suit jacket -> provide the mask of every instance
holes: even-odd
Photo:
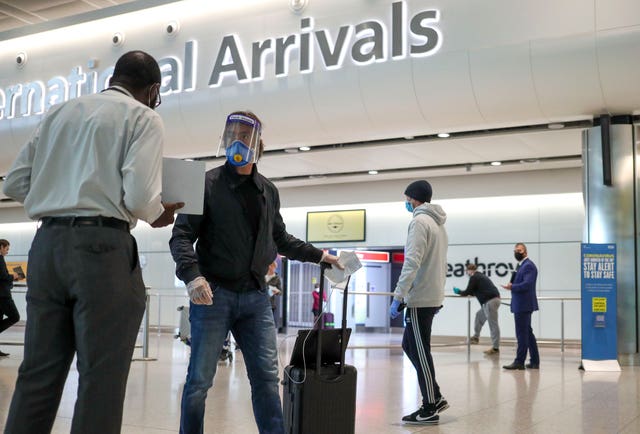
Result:
[[[536,295],[536,283],[538,271],[536,266],[528,257],[521,264],[513,279],[511,291],[512,295],[511,306],[511,312],[515,313],[524,312],[532,312],[538,310],[538,303]]]
[[[13,286],[13,276],[8,272],[5,260],[4,261],[4,256],[0,255],[0,297],[11,297],[11,293],[10,291]]]

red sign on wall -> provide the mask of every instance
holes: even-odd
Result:
[[[388,263],[390,258],[389,252],[365,251],[354,251],[360,261],[365,262],[381,262]]]

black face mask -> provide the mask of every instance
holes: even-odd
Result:
[[[524,259],[525,255],[522,253],[518,252],[514,252],[514,256],[517,261],[519,262]]]

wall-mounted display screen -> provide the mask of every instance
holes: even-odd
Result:
[[[365,241],[366,214],[364,209],[359,209],[355,210],[349,210],[310,212],[307,213],[307,242],[338,242]]]

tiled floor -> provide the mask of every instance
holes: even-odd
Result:
[[[585,373],[578,370],[580,350],[568,349],[563,358],[558,347],[541,348],[542,365],[539,371],[504,371],[500,366],[513,361],[514,347],[504,346],[499,357],[485,357],[482,353],[486,346],[473,346],[468,360],[466,346],[450,346],[433,348],[438,382],[451,407],[441,415],[440,426],[405,426],[400,423],[401,416],[416,409],[419,401],[419,392],[414,370],[402,353],[399,334],[369,334],[357,333],[352,338],[353,349],[347,351],[347,362],[356,366],[358,370],[356,429],[357,433],[582,433],[616,433],[633,434],[640,432],[640,368],[624,367],[622,373]],[[152,333],[150,356],[157,357],[157,361],[133,362],[129,379],[122,432],[128,434],[164,434],[178,431],[180,395],[189,355],[188,347],[166,334],[159,337]],[[257,432],[252,414],[249,389],[241,352],[237,352],[233,363],[220,363],[214,387],[208,397],[206,417],[206,433],[248,434]],[[4,423],[22,352],[22,346],[1,345],[0,349],[11,353],[11,357],[0,359],[0,426]],[[67,383],[53,433],[69,433],[78,375],[72,370]],[[19,341],[22,337],[20,327],[2,333],[1,341]],[[286,339],[281,335],[281,359],[286,361],[293,344],[293,338]]]

